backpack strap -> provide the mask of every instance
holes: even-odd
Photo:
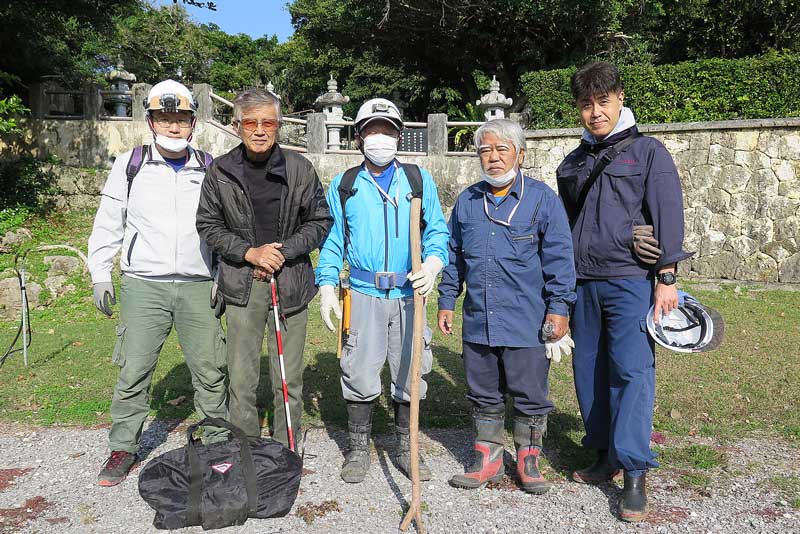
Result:
[[[359,165],[345,171],[340,182],[338,189],[341,207],[341,213],[343,224],[343,260],[347,259],[347,250],[350,243],[350,232],[346,214],[346,201],[358,191],[353,188],[356,178],[361,169]]]
[[[418,165],[409,163],[401,163],[402,167],[405,172],[407,178],[412,191],[410,197],[423,199],[423,183],[420,169]],[[425,213],[424,211],[424,207],[422,207],[420,222],[421,229],[423,232],[427,224],[424,218]]]
[[[582,211],[589,192],[592,187],[604,169],[640,137],[640,134],[632,135],[610,147],[595,164],[588,178],[582,188],[576,206],[576,217],[571,226],[577,221],[578,217]]]
[[[213,161],[213,157],[210,153],[197,149],[193,149],[197,154],[197,158],[200,163],[203,170],[205,170],[210,166]]]
[[[127,197],[129,197],[133,181],[136,176],[144,164],[145,160],[145,149],[147,152],[147,157],[150,158],[151,154],[151,145],[142,145],[134,148],[128,162],[126,167],[127,187]]]

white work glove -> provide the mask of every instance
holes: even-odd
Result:
[[[330,318],[331,311],[333,311],[335,316],[340,320],[342,316],[342,312],[335,291],[335,287],[330,285],[322,285],[320,288],[320,310],[323,321],[328,329],[334,332],[336,329]]]
[[[423,297],[428,296],[432,291],[435,284],[436,278],[439,273],[444,267],[442,262],[437,256],[430,256],[422,263],[420,271],[416,273],[409,273],[407,277],[412,283],[412,287]]]
[[[96,308],[110,318],[112,315],[112,311],[111,305],[116,304],[115,293],[112,282],[108,281],[109,282],[100,282],[93,284],[93,297]]]
[[[546,357],[556,363],[560,363],[562,356],[570,356],[575,345],[569,334],[566,334],[557,341],[551,342],[545,342],[546,353]]]

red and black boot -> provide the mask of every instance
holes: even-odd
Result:
[[[514,416],[514,439],[517,452],[517,472],[523,491],[534,494],[545,494],[553,485],[543,477],[540,471],[538,462],[543,448],[543,436],[546,432],[547,420],[547,415],[538,415],[534,416]]]
[[[478,408],[474,408],[472,417],[476,436],[474,446],[474,463],[468,467],[463,474],[457,474],[452,477],[449,482],[451,486],[465,489],[476,489],[484,486],[489,482],[502,482],[505,472],[504,461],[504,419],[505,407]]]

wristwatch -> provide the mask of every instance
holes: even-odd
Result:
[[[666,271],[657,275],[657,280],[661,283],[668,286],[675,284],[677,280],[677,276],[675,272],[671,271]]]

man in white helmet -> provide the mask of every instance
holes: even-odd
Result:
[[[121,250],[120,316],[112,362],[121,368],[110,410],[112,422],[109,438],[110,456],[97,477],[99,486],[112,486],[121,482],[134,464],[144,421],[150,409],[149,390],[160,351],[174,325],[192,377],[195,409],[200,417],[225,417],[227,396],[225,384],[225,344],[220,322],[210,304],[213,273],[212,254],[196,232],[195,218],[201,187],[211,157],[189,145],[196,119],[194,98],[186,87],[172,79],[155,84],[144,103],[154,143],[138,147],[117,157],[104,187],[88,245],[95,306],[110,318],[116,300],[112,277],[114,257]],[[222,437],[221,429],[205,428],[206,440],[216,440]]]
[[[391,372],[391,394],[395,412],[395,428],[399,442],[394,459],[398,468],[408,476],[410,471],[409,438],[410,373],[413,330],[413,291],[426,296],[433,290],[436,278],[448,258],[447,248],[449,234],[439,201],[436,186],[430,174],[416,165],[402,164],[395,157],[403,123],[397,107],[390,101],[380,98],[367,101],[359,110],[355,121],[357,145],[365,157],[363,164],[336,176],[328,189],[327,198],[335,223],[321,249],[315,282],[320,286],[322,318],[329,329],[334,329],[330,314],[342,317],[335,291],[345,258],[350,266],[349,281],[352,289],[350,321],[341,356],[341,385],[348,412],[349,447],[340,475],[347,483],[359,483],[365,478],[369,465],[369,443],[374,402],[382,390],[380,376],[383,365],[388,358]],[[423,266],[418,273],[411,275],[410,234],[410,198],[422,195],[422,246]],[[430,329],[426,327],[422,367],[423,376],[431,369]],[[420,475],[423,480],[430,480],[430,471],[420,457]],[[425,398],[427,384],[421,379],[420,398]]]

